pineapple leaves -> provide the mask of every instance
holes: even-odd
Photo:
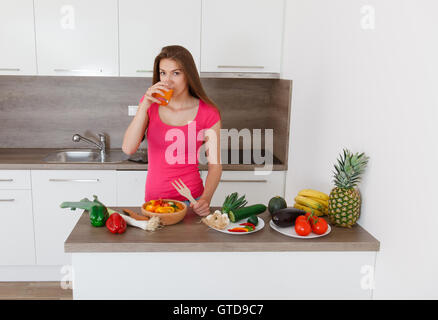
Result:
[[[354,188],[360,182],[361,178],[369,159],[364,153],[360,153],[353,154],[347,149],[343,149],[343,154],[340,154],[340,158],[337,159],[337,164],[334,165],[336,172],[333,172],[334,178],[334,183],[337,187],[342,188]]]

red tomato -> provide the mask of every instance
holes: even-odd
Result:
[[[316,234],[320,235],[325,233],[327,231],[328,227],[327,222],[322,218],[318,218],[317,222],[313,224],[312,225],[312,231]]]
[[[306,221],[306,217],[303,215],[301,215],[297,217],[295,221],[295,223],[296,223],[302,220],[305,221]]]
[[[313,225],[314,223],[318,218],[314,213],[313,215],[309,212],[305,214],[306,220]],[[308,218],[310,215],[311,217],[308,220]]]
[[[301,219],[301,220],[296,222],[295,225],[295,230],[297,234],[301,236],[305,236],[309,235],[312,230],[310,224],[307,222]]]

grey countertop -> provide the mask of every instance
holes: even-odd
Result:
[[[28,169],[51,170],[147,170],[148,165],[144,163],[139,163],[127,160],[119,163],[49,163],[42,160],[50,153],[61,149],[59,148],[0,148],[0,170],[24,170]],[[263,167],[263,165],[247,164],[223,164],[222,166],[223,170],[232,171],[252,171],[256,167]],[[274,157],[273,171],[282,171],[287,170],[287,164],[283,164]],[[199,164],[199,170],[208,170],[207,165]]]
[[[350,228],[332,227],[332,231],[326,236],[312,239],[299,239],[285,236],[272,229],[268,224],[271,218],[268,210],[258,216],[265,221],[265,227],[260,231],[245,235],[231,235],[222,233],[212,229],[200,222],[201,218],[189,208],[185,218],[180,222],[174,225],[166,226],[153,232],[145,231],[141,229],[129,226],[124,234],[113,234],[105,227],[96,228],[91,225],[86,211],[82,215],[66,241],[64,246],[65,252],[73,253],[78,252],[231,252],[296,251],[378,251],[380,247],[380,242],[359,225]],[[124,207],[140,213],[140,207]],[[112,207],[115,211],[122,212],[122,207]],[[220,208],[212,207],[211,212]]]

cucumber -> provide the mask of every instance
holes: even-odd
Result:
[[[248,218],[253,215],[256,215],[262,213],[266,211],[266,206],[263,204],[256,204],[250,206],[239,208],[233,211],[229,211],[228,215],[231,222],[235,222],[243,219]]]

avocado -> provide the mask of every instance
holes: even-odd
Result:
[[[284,198],[283,198],[279,196],[274,196],[276,197],[271,198],[268,204],[268,209],[271,214],[271,215],[276,211],[280,209],[287,208],[287,204]]]

